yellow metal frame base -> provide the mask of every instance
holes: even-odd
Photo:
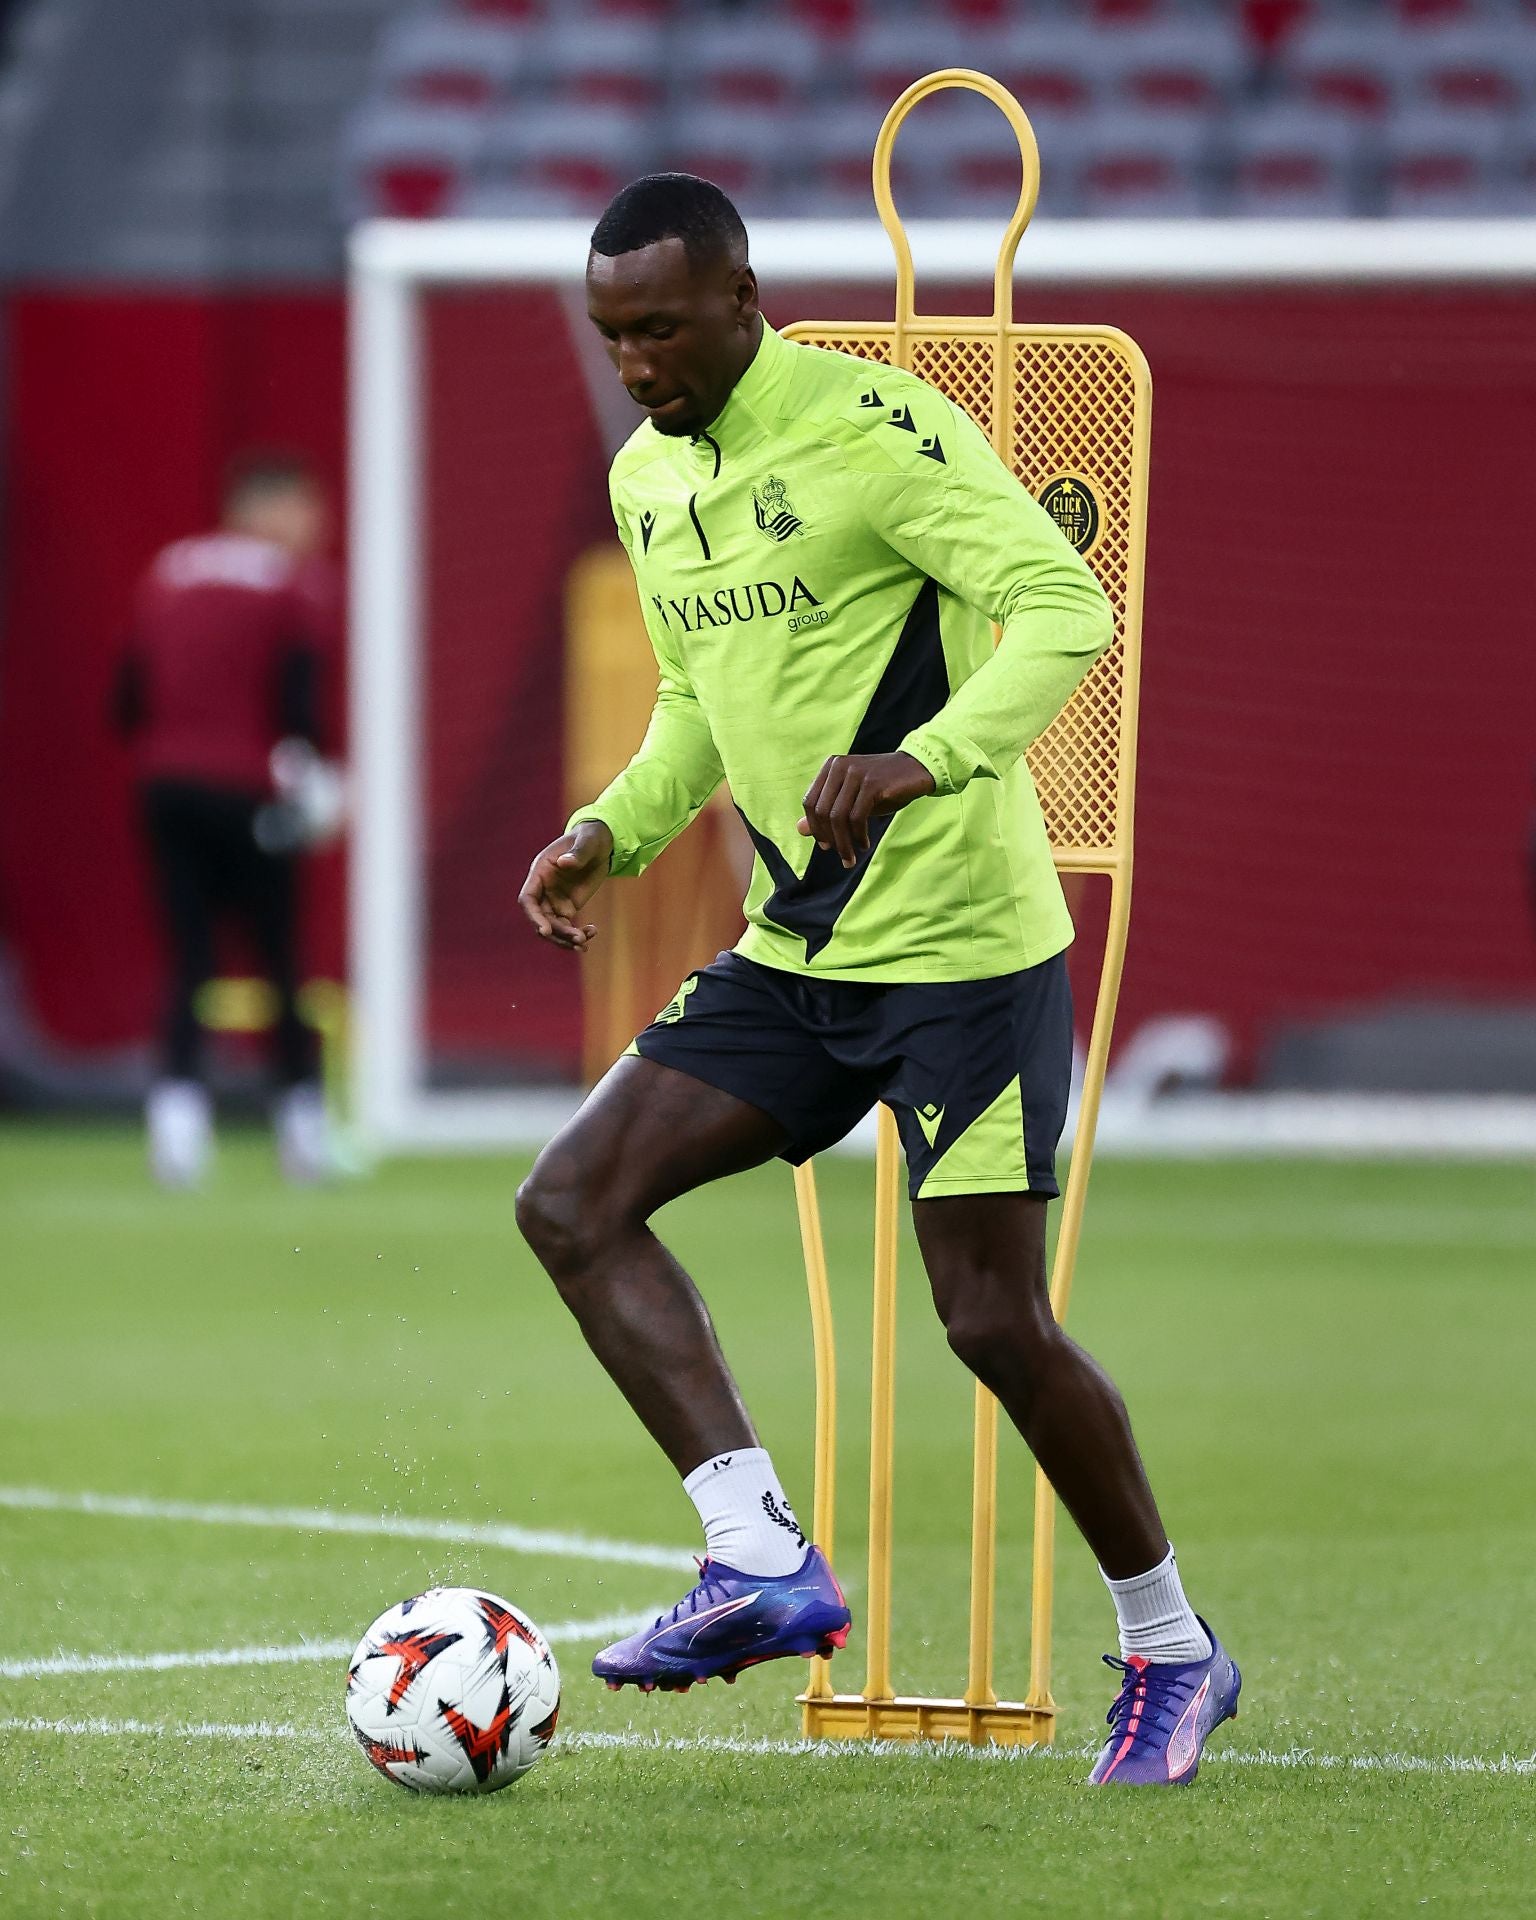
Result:
[[[860,1695],[801,1696],[804,1736],[809,1739],[953,1740],[973,1745],[1020,1746],[1050,1744],[1054,1735],[1055,1708],[1002,1702],[974,1706],[961,1699],[902,1697],[876,1701]]]

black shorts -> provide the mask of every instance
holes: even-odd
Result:
[[[1074,1032],[1065,954],[1013,974],[963,982],[899,984],[828,981],[765,966],[728,951],[684,981],[672,1002],[638,1035],[630,1050],[734,1095],[772,1116],[790,1137],[780,1156],[797,1164],[838,1142],[881,1100],[893,1108],[906,1154],[911,1197],[1014,1191],[1058,1195],[1053,1156],[1066,1118]]]

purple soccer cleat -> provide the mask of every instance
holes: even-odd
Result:
[[[1153,1663],[1134,1656],[1127,1660],[1104,1655],[1105,1663],[1125,1673],[1125,1681],[1106,1718],[1111,1730],[1090,1775],[1090,1784],[1183,1785],[1194,1781],[1205,1741],[1220,1723],[1236,1717],[1241,1681],[1239,1669],[1203,1620],[1213,1650],[1207,1659],[1186,1664]]]
[[[614,1690],[631,1683],[648,1692],[657,1688],[680,1692],[717,1676],[731,1683],[744,1668],[780,1657],[830,1655],[846,1643],[852,1619],[832,1570],[821,1551],[812,1545],[796,1573],[777,1577],[748,1576],[715,1560],[700,1561],[700,1581],[678,1604],[647,1628],[603,1650],[593,1661],[592,1672]]]

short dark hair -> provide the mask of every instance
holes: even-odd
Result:
[[[229,462],[224,475],[223,499],[226,510],[245,504],[254,497],[284,491],[294,487],[311,487],[319,484],[315,465],[307,456],[292,450],[273,448],[257,448],[240,451]]]
[[[621,190],[608,205],[591,235],[591,250],[608,258],[627,253],[673,237],[681,240],[690,264],[697,265],[729,253],[745,261],[748,234],[737,208],[717,185],[693,175],[674,171],[644,175]]]

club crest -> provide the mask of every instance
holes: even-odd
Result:
[[[803,522],[796,514],[788,498],[784,481],[771,475],[753,489],[754,514],[756,525],[766,538],[776,543],[780,543],[802,530]]]

